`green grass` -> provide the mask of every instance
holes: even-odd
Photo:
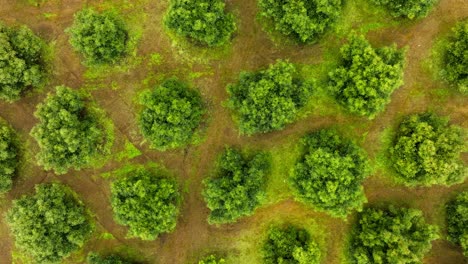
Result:
[[[124,145],[124,149],[121,151],[115,154],[115,159],[119,162],[123,161],[124,160],[130,160],[139,156],[142,155],[142,152],[127,139],[126,138]]]

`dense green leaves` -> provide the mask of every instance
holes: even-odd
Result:
[[[276,29],[283,34],[292,37],[298,41],[304,43],[314,43],[328,30],[341,14],[342,4],[342,0],[263,0],[259,0],[259,5],[261,10],[260,15],[272,20]]]
[[[45,43],[28,28],[24,26],[17,28],[9,28],[0,23],[0,99],[11,102],[19,99],[24,91],[31,88],[40,86],[44,82],[46,72],[44,58]]]
[[[66,173],[68,169],[73,168],[78,170],[88,165],[100,154],[104,151],[105,136],[104,132],[97,119],[87,108],[84,99],[78,92],[63,86],[56,87],[56,95],[48,95],[44,102],[38,105],[35,115],[39,120],[39,123],[32,129],[31,134],[37,141],[41,149],[37,156],[38,162],[47,170],[53,169],[58,174]]]
[[[307,230],[290,225],[283,227],[275,226],[271,228],[268,233],[268,237],[263,247],[264,264],[319,264],[320,262],[321,253],[317,244],[310,236]]]
[[[87,258],[87,263],[90,264],[131,264],[132,262],[127,261],[123,258],[117,255],[115,255],[101,256],[95,253],[90,253]]]
[[[358,217],[358,222],[352,236],[352,243],[350,246],[352,263],[361,264],[380,264],[387,263],[410,264],[422,263],[423,256],[431,249],[431,241],[438,237],[436,227],[425,223],[425,220],[421,211],[415,209],[401,208],[391,206],[387,209],[377,209],[369,208],[364,210]]]
[[[400,125],[390,151],[393,166],[401,180],[408,186],[415,186],[420,185],[427,186],[435,184],[451,185],[457,183],[462,182],[466,176],[466,171],[460,159],[460,155],[464,147],[463,130],[459,127],[448,124],[448,119],[442,118],[430,113],[409,115]]]
[[[105,11],[101,13],[96,12],[94,9],[86,8],[75,14],[75,19],[73,24],[67,31],[70,35],[70,43],[76,51],[80,52],[84,57],[88,65],[113,63],[119,60],[126,53],[128,37],[128,34],[125,22],[118,14],[112,11]]]
[[[362,182],[370,173],[370,165],[365,153],[361,148],[351,141],[341,138],[335,131],[329,130],[322,130],[308,135],[302,140],[302,153],[293,170],[290,181],[297,199],[315,207],[319,210],[327,212],[336,217],[344,217],[355,209],[360,210],[366,199],[363,191]]]
[[[448,239],[452,242],[461,246],[464,254],[468,258],[468,190],[457,195],[455,199],[449,202],[446,207],[447,224],[448,234]]]
[[[240,74],[239,83],[228,85],[227,89],[230,96],[227,106],[234,110],[239,123],[241,133],[249,135],[256,133],[263,133],[282,129],[285,125],[293,122],[296,118],[297,113],[305,104],[310,96],[313,85],[305,82],[297,76],[296,70],[293,64],[283,61],[279,61],[275,64],[270,65],[268,69],[257,72],[244,72]]]
[[[330,89],[334,94],[337,101],[349,111],[370,118],[374,118],[378,113],[382,111],[389,102],[392,93],[403,84],[403,75],[404,51],[398,49],[394,46],[374,49],[363,36],[359,36],[353,35],[348,43],[341,48],[341,57],[342,61],[340,66],[329,74],[330,78]]]
[[[434,6],[439,0],[370,0],[376,4],[384,6],[390,13],[393,17],[405,17],[411,19],[417,19],[426,17]]]
[[[453,29],[454,35],[449,41],[445,49],[445,54],[443,63],[444,65],[443,75],[447,81],[456,85],[459,91],[464,93],[468,93],[468,20],[461,22]]]
[[[73,252],[82,247],[92,231],[92,227],[81,201],[77,200],[69,189],[59,184],[41,184],[36,186],[36,193],[33,195],[25,196],[13,202],[13,207],[8,211],[7,220],[15,240],[16,246],[21,250],[32,257],[36,263],[58,263]]]
[[[165,21],[168,28],[175,31],[178,35],[189,38],[207,46],[220,46],[226,44],[230,39],[232,34],[236,29],[234,18],[232,14],[225,13],[225,4],[224,0],[171,0],[169,10]]]
[[[184,83],[175,79],[168,79],[158,86],[152,91],[147,91],[142,94],[140,102],[144,107],[139,116],[139,125],[144,136],[150,143],[152,148],[163,150],[180,147],[191,143],[196,129],[199,127],[204,112],[203,103],[199,93],[191,89]]]
[[[5,124],[3,124],[0,119],[0,193],[8,192],[11,188],[13,183],[13,178],[15,175],[18,166],[19,160],[19,149],[16,142],[16,137],[14,131]]]
[[[198,264],[224,264],[226,263],[224,259],[223,258],[219,258],[214,255],[210,255],[199,261]]]
[[[208,220],[210,224],[234,223],[238,218],[245,216],[252,215],[254,211],[261,203],[264,199],[265,195],[265,186],[267,174],[270,166],[270,157],[265,153],[258,153],[248,156],[233,148],[227,148],[218,161],[218,167],[215,176],[204,181],[205,185],[203,195],[208,207],[211,211]]]
[[[156,172],[144,169],[132,171],[128,176],[119,179],[112,183],[111,190],[111,202],[116,222],[129,227],[128,237],[138,237],[144,240],[153,240],[157,238],[159,234],[174,231],[177,222],[179,193],[176,182],[168,178],[162,176],[160,171]]]

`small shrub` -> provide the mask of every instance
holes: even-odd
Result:
[[[224,264],[226,263],[224,259],[223,258],[219,258],[214,255],[209,255],[211,256],[206,257],[198,262],[198,264]]]
[[[0,119],[0,194],[7,192],[12,188],[13,180],[16,173],[19,162],[19,149],[16,142],[16,136],[13,130],[5,124],[1,123]]]
[[[233,15],[225,12],[225,4],[224,0],[171,0],[169,10],[165,21],[168,28],[174,31],[177,35],[188,38],[202,44],[210,47],[223,45],[229,42],[232,34],[236,29]]]
[[[90,253],[87,258],[87,263],[90,264],[132,264],[132,263],[117,255],[110,255],[103,257],[95,253]]]
[[[189,88],[186,84],[176,79],[168,79],[158,86],[152,91],[147,91],[142,94],[140,102],[144,107],[139,116],[139,124],[143,135],[150,143],[152,148],[160,150],[165,150],[184,146],[191,143],[196,130],[200,125],[202,117],[205,112],[203,105],[202,99],[198,92]]]
[[[119,179],[113,182],[111,186],[111,201],[115,222],[129,227],[128,237],[137,237],[143,240],[154,240],[162,233],[166,233],[171,232],[175,229],[179,210],[178,203],[180,197],[176,182],[173,180],[162,176],[162,172],[155,172],[145,169],[141,169],[130,172],[128,176]]]
[[[341,138],[335,131],[329,130],[323,130],[307,135],[302,141],[302,145],[303,151],[293,170],[290,181],[295,194],[298,199],[320,210],[327,212],[336,217],[345,217],[354,209],[360,210],[363,204],[366,200],[362,185],[363,180],[371,173],[370,165],[365,153],[359,146],[348,140]]]
[[[305,82],[299,77],[293,64],[283,61],[278,61],[276,64],[270,65],[268,69],[262,71],[250,73],[244,72],[240,74],[239,83],[228,85],[227,89],[230,97],[228,103],[228,107],[234,110],[239,123],[240,131],[243,134],[251,135],[255,133],[264,133],[282,129],[288,124],[293,122],[296,118],[298,112],[306,103],[310,96],[313,84]]]
[[[35,187],[36,193],[33,195],[24,196],[17,200],[13,201],[13,205],[7,215],[7,221],[11,229],[17,247],[25,253],[33,258],[34,263],[59,263],[65,258],[82,247],[92,232],[92,226],[86,213],[83,205],[68,188],[62,185],[53,183],[55,184],[40,184]]]
[[[445,53],[443,61],[443,75],[446,80],[456,86],[460,92],[464,93],[468,93],[468,20],[459,23],[453,30],[455,36],[451,37],[445,49]]]
[[[358,221],[352,236],[352,243],[350,246],[352,263],[361,264],[393,263],[406,264],[421,263],[425,254],[431,250],[431,241],[438,238],[436,227],[425,223],[425,220],[421,211],[416,209],[400,208],[391,206],[387,209],[378,209],[368,208],[358,215]]]
[[[398,176],[407,186],[428,186],[436,184],[451,185],[457,183],[462,182],[466,176],[466,171],[460,159],[460,155],[464,147],[463,132],[460,127],[448,125],[448,119],[442,118],[430,113],[409,115],[400,125],[390,151],[391,160],[394,168],[398,174]]]
[[[462,247],[463,253],[468,258],[468,190],[457,195],[455,199],[449,202],[446,206],[447,225],[448,233],[448,240]]]
[[[390,13],[394,17],[405,17],[411,19],[418,19],[426,17],[438,1],[439,0],[370,0],[375,4],[380,5],[386,8]]]
[[[218,168],[215,176],[204,181],[205,185],[203,195],[208,207],[211,211],[208,220],[210,224],[232,223],[241,217],[252,215],[254,211],[262,202],[265,196],[265,192],[266,176],[269,171],[270,163],[269,156],[265,153],[259,153],[249,156],[244,155],[239,151],[232,148],[227,148],[218,161]]]
[[[310,236],[307,230],[290,225],[283,227],[273,226],[268,233],[268,237],[263,247],[263,256],[265,264],[282,264],[286,263],[291,264],[319,264],[320,262],[321,253],[317,244]]]

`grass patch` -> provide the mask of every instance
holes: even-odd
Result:
[[[123,161],[124,160],[130,160],[139,156],[143,153],[134,145],[127,139],[126,138],[124,145],[124,150],[115,154],[115,159],[119,162]]]

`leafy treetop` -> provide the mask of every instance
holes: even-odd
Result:
[[[383,6],[390,11],[390,14],[394,17],[405,17],[411,19],[417,19],[426,17],[434,6],[439,0],[370,0],[376,4]]]
[[[6,192],[7,192],[11,189],[13,181],[13,177],[15,176],[16,172],[19,162],[19,149],[16,142],[16,137],[14,131],[0,120],[0,194]]]
[[[104,257],[99,255],[98,254],[93,252],[94,253],[90,253],[87,258],[87,263],[90,264],[132,264],[132,262],[130,262],[117,255],[109,255]]]
[[[443,75],[447,81],[456,85],[459,91],[463,93],[468,93],[468,20],[461,22],[453,29],[454,35],[449,41],[445,49],[446,50],[443,63],[444,65]]]
[[[459,245],[462,247],[463,253],[468,258],[468,191],[464,191],[457,195],[454,200],[449,202],[446,207],[447,222],[448,236],[448,240]]]
[[[214,255],[210,255],[206,257],[198,262],[198,264],[224,264],[226,263],[224,259],[222,258],[218,258],[218,257]]]

